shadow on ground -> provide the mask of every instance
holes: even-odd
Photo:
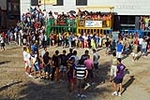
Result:
[[[32,79],[26,83],[22,84],[23,85],[18,85],[19,91],[19,93],[16,93],[15,97],[11,97],[11,95],[10,95],[6,97],[0,97],[4,100],[11,100],[9,99],[18,100],[98,100],[99,96],[103,96],[105,92],[106,93],[109,93],[110,91],[111,90],[107,87],[102,87],[100,85],[103,84],[100,82],[104,82],[108,79],[109,63],[110,62],[106,62],[106,63],[101,64],[98,70],[94,70],[94,76],[95,74],[94,83],[96,84],[91,85],[86,91],[87,98],[80,98],[76,96],[78,94],[76,93],[70,93],[68,90],[68,85],[67,81],[62,82],[52,83],[49,81],[42,80],[42,81],[39,79]]]
[[[1,87],[0,86],[0,91],[2,91],[14,85],[21,83],[23,81],[18,81],[16,82],[12,82]]]
[[[10,61],[2,61],[1,63],[0,61],[0,65],[6,64],[12,62]]]
[[[123,85],[124,90],[123,91],[122,93],[124,93],[130,85],[134,82],[135,78],[134,76],[130,76],[130,79],[124,84]]]

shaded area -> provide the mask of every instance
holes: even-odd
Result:
[[[100,83],[105,83],[106,80],[110,78],[109,77],[108,73],[110,70],[110,62],[107,62],[100,64],[98,70],[94,70],[95,82],[99,84]]]
[[[73,93],[70,93],[68,87],[68,81],[58,82],[53,83],[48,80],[34,79],[31,78],[31,81],[27,81],[29,82],[25,84],[18,85],[20,91],[16,93],[15,97],[9,96],[9,94],[6,98],[6,96],[3,97],[2,95],[1,97],[6,100],[14,99],[21,100],[96,100],[100,96],[104,96],[105,93],[109,93],[110,92],[110,88],[106,87],[101,84],[101,82],[105,82],[107,80],[108,76],[109,66],[109,62],[107,62],[100,65],[98,70],[94,70],[94,76],[95,74],[94,81],[95,84],[92,84],[85,92],[85,93],[87,96],[87,98],[78,98],[77,96],[77,92]]]
[[[68,90],[66,81],[65,83],[52,83],[54,84],[49,83],[45,85],[39,85],[32,82],[30,83],[25,85],[24,87],[27,87],[21,91],[20,91],[19,95],[23,97],[19,97],[16,99],[23,100],[91,100],[91,98],[95,98],[99,96],[100,94],[101,96],[104,92],[108,92],[109,91],[105,88],[92,88],[87,91],[86,92],[86,93],[88,97],[86,98],[79,98],[75,95],[77,95],[77,93],[70,93]]]
[[[23,81],[19,81],[15,82],[12,82],[8,84],[4,85],[6,86],[0,87],[0,91],[4,90],[14,85],[21,83]]]
[[[130,78],[124,85],[123,83],[123,87],[124,89],[122,93],[124,93],[127,89],[134,81],[135,80],[134,76],[130,76]]]

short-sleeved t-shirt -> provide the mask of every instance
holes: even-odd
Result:
[[[92,67],[93,63],[93,60],[89,59],[88,59],[84,61],[84,65],[85,65],[87,69],[92,69],[93,65]]]
[[[61,54],[60,57],[61,61],[61,65],[66,66],[67,64],[67,55],[63,54]]]
[[[29,53],[25,51],[23,51],[23,55],[24,61],[29,61],[31,57],[30,53]]]
[[[117,73],[116,78],[122,79],[124,76],[124,71],[126,67],[122,64],[118,64],[117,67],[117,71],[118,69]]]
[[[76,73],[76,78],[79,79],[84,79],[84,78],[86,74],[86,69],[85,65],[78,65],[75,67]]]
[[[53,55],[52,60],[54,61],[54,65],[55,67],[59,67],[60,63],[59,60],[60,62],[60,56],[58,55]]]
[[[43,56],[43,60],[45,64],[48,64],[49,60],[50,60],[52,59],[48,56]]]

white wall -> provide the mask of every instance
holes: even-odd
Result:
[[[27,9],[29,9],[31,4],[30,1],[31,0],[20,0],[20,12],[23,13],[27,12]]]
[[[118,15],[150,15],[150,10],[149,10],[150,8],[149,3],[150,5],[150,0],[87,0],[89,1],[89,5],[96,5],[101,6],[105,5],[106,6],[110,6],[108,5],[114,6],[114,11],[118,13]]]
[[[6,0],[0,0],[0,6],[2,10],[6,10],[7,8]]]
[[[120,15],[150,15],[150,8],[149,3],[150,5],[150,0],[88,0],[88,6],[114,6],[114,12],[117,12],[119,16]],[[74,10],[78,11],[77,10],[76,8],[80,6],[75,6],[76,4],[76,0],[64,0],[64,6],[53,6],[49,5],[41,6],[41,10],[42,9],[46,8],[47,11],[51,11],[50,10],[57,12],[68,12],[70,10]],[[27,11],[28,8],[30,8],[30,0],[21,0],[21,14],[26,11]]]

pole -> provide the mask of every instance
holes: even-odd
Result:
[[[44,1],[44,10],[46,10],[45,1],[45,0]]]

